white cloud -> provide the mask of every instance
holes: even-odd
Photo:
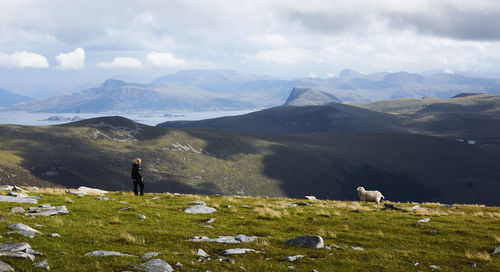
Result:
[[[299,63],[304,60],[310,59],[310,53],[306,50],[302,48],[279,48],[277,49],[267,50],[259,52],[253,56],[249,57],[249,59],[255,59],[259,61],[269,63],[281,65],[295,65]]]
[[[102,62],[96,65],[99,67],[104,68],[141,68],[143,63],[139,60],[134,58],[128,57],[116,57],[110,62]]]
[[[56,55],[56,59],[59,65],[58,68],[60,68],[64,70],[73,69],[80,69],[84,68],[85,64],[85,53],[84,49],[80,48],[78,48],[73,51],[68,53],[60,53],[57,57]]]
[[[153,51],[148,53],[146,57],[146,61],[153,66],[162,67],[182,68],[187,66],[187,64],[186,60],[179,58],[175,57],[172,53],[168,52],[159,52]]]
[[[48,68],[49,64],[45,56],[38,54],[30,52],[24,51],[16,51],[12,54],[8,54],[0,53],[0,66],[4,67],[13,68],[24,68],[28,67],[37,68]]]

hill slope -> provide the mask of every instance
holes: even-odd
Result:
[[[33,100],[33,98],[16,94],[4,89],[0,89],[0,107],[10,106],[11,105],[19,103]]]
[[[234,134],[201,129],[189,129],[181,130],[141,125],[123,118],[111,117],[86,120],[62,126],[42,127],[0,126],[0,152],[5,159],[0,162],[0,183],[7,184],[55,185],[67,187],[86,186],[118,190],[129,190],[131,186],[129,173],[132,160],[137,157],[143,157],[147,191],[214,194],[279,196],[300,197],[304,195],[315,195],[321,198],[349,200],[357,198],[355,190],[358,185],[382,190],[387,199],[402,201],[435,201],[499,205],[500,175],[496,168],[500,163],[500,151],[493,146],[471,145],[436,137],[396,133],[375,133],[359,132],[336,134],[320,134],[289,136],[263,136]]]
[[[334,96],[328,93],[323,92],[315,90],[308,88],[293,88],[293,89],[286,101],[284,105],[293,106],[298,106],[321,105],[325,105],[331,103],[340,103],[340,101]]]

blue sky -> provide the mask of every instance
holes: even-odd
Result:
[[[237,1],[229,0],[205,1],[123,0],[80,1],[53,0],[0,1],[0,87],[19,93],[40,97],[71,91],[93,84],[97,84],[109,77],[146,82],[158,76],[186,69],[231,69],[244,73],[262,74],[285,78],[298,77],[332,77],[347,67],[362,72],[397,71],[419,72],[437,69],[495,74],[500,70],[500,1],[490,0],[464,1],[460,0],[392,1],[269,0]]]

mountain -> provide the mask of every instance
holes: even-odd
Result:
[[[293,106],[319,105],[325,105],[331,103],[338,103],[342,102],[334,96],[328,93],[323,92],[308,88],[293,88],[293,89],[286,101],[284,105]]]
[[[27,96],[23,96],[16,94],[4,89],[0,89],[0,107],[3,107],[13,105],[19,103],[33,100],[33,98]]]
[[[203,129],[178,129],[145,126],[121,117],[108,117],[84,120],[60,126],[28,127],[9,125],[0,125],[0,152],[5,159],[0,161],[0,184],[76,187],[81,186],[95,187],[112,190],[131,190],[130,171],[133,158],[141,157],[144,163],[143,167],[147,192],[167,192],[237,195],[284,196],[298,198],[310,194],[322,199],[357,200],[356,186],[381,190],[386,198],[395,201],[417,201],[455,203],[476,203],[499,205],[500,182],[500,154],[498,147],[480,144],[473,145],[446,138],[405,133],[395,130],[383,132],[372,132],[360,129],[348,132],[289,135],[273,135],[239,134]],[[326,108],[330,106],[281,107],[277,109],[291,109]],[[365,125],[371,122],[360,120],[357,125]]]
[[[232,109],[251,108],[255,106],[251,103],[240,100],[230,95],[213,93],[191,86],[181,86],[173,84],[146,84],[130,83],[111,79],[105,81],[100,87],[87,89],[80,92],[25,103],[10,107],[9,110],[22,110],[34,112],[88,112],[158,110],[219,110]]]

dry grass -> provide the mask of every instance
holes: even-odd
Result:
[[[41,188],[37,191],[40,193],[43,193],[55,195],[63,195],[68,193],[65,191],[69,190],[65,188],[53,187],[49,187],[47,188]]]
[[[449,215],[449,213],[448,212],[436,209],[421,208],[421,209],[414,210],[413,212],[418,215],[427,215],[444,216]]]
[[[279,210],[268,207],[255,207],[254,209],[258,217],[266,218],[277,219],[281,218],[283,216],[288,215],[288,211],[284,209]]]
[[[64,225],[64,221],[59,217],[51,217],[52,224],[56,226],[62,226]]]
[[[112,218],[111,216],[109,223],[112,224],[120,224],[121,222],[120,218],[117,216],[113,216]]]
[[[330,239],[334,239],[337,238],[337,234],[333,231],[331,230],[319,229],[316,231],[317,235],[322,236],[324,238]]]
[[[69,204],[73,203],[73,200],[69,197],[65,197],[64,200],[65,203]]]
[[[465,255],[468,259],[472,259],[486,261],[491,261],[491,257],[489,253],[485,251],[477,251],[467,250],[465,251]]]
[[[500,236],[496,235],[493,236],[496,242],[500,242]]]
[[[264,239],[259,239],[255,242],[255,246],[259,248],[265,248],[269,246],[269,241]]]
[[[125,231],[122,231],[118,233],[119,240],[125,241],[125,242],[130,244],[145,245],[145,239],[141,237],[136,237],[129,233]]]

